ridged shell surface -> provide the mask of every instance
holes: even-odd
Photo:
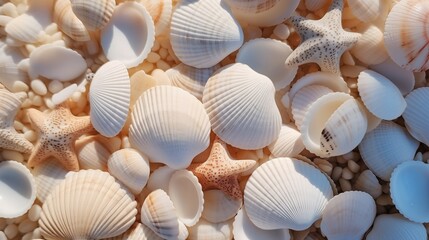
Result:
[[[319,10],[321,8],[326,5],[329,1],[327,0],[305,0],[305,5],[308,10],[313,11]]]
[[[391,240],[420,240],[427,239],[427,233],[425,228],[423,224],[419,223],[413,222],[405,218],[400,214],[383,214],[376,217],[372,230],[368,234],[366,239],[369,240],[390,239]]]
[[[293,124],[282,125],[278,138],[275,141],[267,146],[274,157],[294,157],[303,151],[305,147],[303,143],[301,138],[301,134],[296,128]]]
[[[352,55],[364,63],[370,65],[379,64],[383,62],[389,58],[389,57],[384,45],[384,40],[383,33],[377,26],[373,25],[369,25],[363,29],[359,29],[359,32],[362,33],[355,45],[352,47],[351,51]],[[378,0],[374,1],[375,0],[369,0],[371,1],[378,2]]]
[[[252,70],[249,66],[240,63],[237,63],[226,66],[221,69],[210,78],[207,83],[203,95],[203,102],[209,116],[212,125],[212,129],[220,139],[235,147],[243,149],[257,149],[267,146],[277,138],[281,127],[281,117],[274,98],[275,89],[272,83],[267,77]]]
[[[371,171],[371,170],[367,169],[360,173],[354,185],[354,189],[365,192],[371,195],[374,199],[379,197],[382,193],[382,187],[377,178]]]
[[[354,16],[360,20],[361,21],[366,22],[370,22],[376,19],[381,11],[382,11],[382,6],[383,2],[380,0],[347,0],[349,6]]]
[[[134,226],[132,227],[126,232],[125,233],[115,237],[106,239],[104,240],[163,240],[159,236],[154,233],[151,229],[144,225],[145,224],[137,223],[139,224],[134,224]]]
[[[411,135],[418,140],[429,146],[429,122],[427,121],[429,118],[428,104],[429,100],[429,87],[423,87],[414,90],[405,98],[407,106],[402,116],[404,117],[406,127]]]
[[[242,205],[241,199],[234,199],[219,190],[215,189],[213,190],[209,190],[204,192],[204,208],[202,213],[202,217],[207,220],[214,223],[218,223],[229,220],[235,216]]]
[[[56,0],[54,7],[53,19],[57,24],[59,29],[74,40],[77,41],[86,41],[90,40],[90,36],[84,24],[80,20],[74,13],[71,6],[70,0]]]
[[[0,49],[0,83],[4,85],[8,90],[13,91],[14,83],[17,81],[27,82],[28,78],[27,73],[24,71],[18,68],[18,63],[20,63],[25,57],[18,48],[11,47],[7,46],[2,46]]]
[[[110,19],[113,13],[116,4],[114,0],[71,0],[72,6],[73,11],[76,15],[84,24],[88,29],[93,31],[101,29],[105,26]]]
[[[76,153],[78,158],[79,164],[80,169],[98,169],[103,171],[107,171],[107,165],[108,159],[112,153],[102,143],[95,138],[91,136],[83,138],[77,140],[75,144]]]
[[[200,219],[200,221],[195,225],[189,228],[189,236],[188,240],[197,240],[201,239],[210,240],[225,240],[225,239],[229,240],[233,239],[232,226],[232,221],[226,221],[219,223],[212,223],[204,219]]]
[[[63,168],[61,164],[60,164],[54,160],[51,160],[37,166],[32,170],[32,174],[34,175],[36,183],[37,189],[37,197],[39,201],[43,203],[56,186],[64,180],[68,171]]]
[[[155,28],[156,36],[161,35],[167,31],[170,23],[172,12],[172,0],[141,0],[140,2],[142,3],[151,16],[154,22]]]

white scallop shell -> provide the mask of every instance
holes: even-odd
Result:
[[[379,197],[382,193],[382,187],[377,178],[371,171],[371,170],[367,169],[360,173],[354,184],[354,189],[365,192],[369,194],[375,199]]]
[[[137,2],[129,1],[120,4],[116,7],[110,20],[106,26],[101,30],[101,45],[106,58],[110,60],[117,60],[122,61],[127,68],[135,67],[145,60],[150,52],[155,40],[155,29],[153,21],[151,17],[143,5]]]
[[[166,192],[168,192],[169,186],[169,184],[171,177],[176,170],[171,168],[167,166],[163,166],[155,170],[150,174],[147,184],[147,189],[151,191],[153,191],[157,189],[161,189],[165,191]]]
[[[386,50],[384,46],[384,42],[383,33],[379,28],[374,25],[370,25],[363,29],[359,31],[361,35],[358,40],[354,45],[351,50],[352,55],[362,62],[369,65],[378,64],[382,63],[389,58]],[[377,2],[380,0],[369,0],[372,2]]]
[[[390,195],[395,206],[399,211],[403,215],[411,221],[421,223],[429,223],[429,201],[426,200],[429,198],[429,165],[419,161],[408,161],[403,163],[402,163],[395,168],[390,179]]]
[[[391,240],[411,240],[427,239],[427,233],[425,228],[423,224],[419,223],[413,222],[405,218],[400,214],[383,214],[376,217],[372,230],[368,234],[366,239],[369,240],[390,239]]]
[[[98,169],[103,171],[107,171],[107,165],[108,159],[111,154],[109,150],[104,144],[100,142],[94,137],[90,136],[91,137],[80,138],[82,139],[77,140],[75,144],[76,152],[78,158],[79,164],[80,169]]]
[[[190,165],[193,158],[209,146],[210,128],[210,123],[206,112],[201,102],[189,93],[179,88],[171,86],[156,86],[144,92],[138,100],[134,107],[132,114],[132,122],[130,128],[130,141],[133,146],[147,155],[152,162],[159,162],[164,163],[170,167],[176,169],[183,169]]]
[[[268,148],[274,157],[294,157],[299,154],[303,151],[305,147],[303,143],[301,138],[301,134],[296,128],[293,124],[288,124],[281,127],[279,135],[277,139],[268,146]]]
[[[53,19],[57,24],[59,29],[71,38],[76,41],[86,41],[90,40],[90,36],[88,31],[85,26],[80,20],[74,13],[72,9],[70,0],[57,0],[54,6]]]
[[[14,91],[13,86],[16,81],[28,82],[28,77],[25,71],[18,68],[18,64],[26,57],[19,50],[19,48],[15,48],[7,46],[2,46],[0,49],[0,83],[4,85],[9,91]]]
[[[109,61],[101,66],[97,71],[92,79],[89,92],[90,114],[92,124],[97,131],[104,136],[108,137],[112,137],[118,134],[125,124],[128,115],[130,102],[130,79],[126,67],[119,61]]]
[[[112,16],[116,4],[114,0],[100,0],[96,1],[80,0],[70,0],[71,2],[73,11],[76,15],[83,23],[89,30],[93,31],[98,30],[104,28],[109,20]]]
[[[155,28],[156,36],[160,35],[167,31],[169,26],[172,13],[172,0],[141,0],[140,3],[144,5],[144,6],[151,16],[154,22]]]
[[[234,199],[230,197],[220,190],[214,189],[216,190],[209,190],[204,192],[204,208],[202,213],[202,217],[207,220],[213,223],[218,223],[226,221],[234,217],[242,205],[242,199]]]
[[[337,195],[330,199],[323,212],[321,225],[320,226],[321,231],[329,240],[341,240],[343,239],[358,240],[362,239],[364,234],[371,226],[376,215],[376,205],[374,200],[368,193],[357,191],[347,191]]]
[[[251,221],[258,227],[264,230],[289,228],[295,230],[303,230],[311,226],[315,221],[321,217],[322,212],[329,200],[333,195],[332,189],[330,183],[323,173],[314,167],[302,161],[291,158],[275,158],[259,166],[251,175],[245,187],[244,194],[244,206]]]
[[[362,105],[364,110],[367,117],[368,125],[367,131],[365,132],[369,132],[376,128],[381,122],[383,120],[377,117],[368,110],[365,106],[360,98],[358,100],[361,104]]]
[[[429,146],[429,124],[428,120],[429,114],[428,108],[429,94],[429,87],[424,87],[413,90],[405,99],[407,103],[407,107],[402,115],[405,121],[405,125],[409,133],[415,138],[421,142]]]
[[[429,49],[428,28],[429,22],[426,16],[427,16],[429,9],[429,2],[424,0],[403,0],[394,5],[387,17],[385,24],[385,29],[384,33],[385,45],[388,52],[393,61],[403,68],[409,70],[418,72],[428,70],[429,68]]]
[[[37,192],[37,197],[42,204],[47,198],[54,188],[66,178],[68,171],[64,169],[60,163],[53,159],[52,160],[47,161],[42,164],[38,165],[32,170],[32,174],[33,174],[36,182]]]
[[[151,229],[144,225],[140,223],[137,223],[126,232],[118,236],[112,238],[104,239],[107,240],[163,240],[159,236],[154,233]]]
[[[239,24],[231,15],[229,8],[220,0],[183,0],[178,3],[172,16],[170,34],[170,41],[175,54],[182,62],[188,65],[199,68],[207,68],[215,65],[232,52],[240,48],[243,43],[243,32]]]
[[[219,223],[212,223],[208,221],[201,218],[199,222],[195,225],[189,228],[189,236],[188,240],[198,240],[202,239],[207,240],[231,240],[233,239],[232,226],[232,220]]]
[[[23,215],[30,209],[34,202],[36,197],[36,183],[34,178],[27,167],[16,161],[10,160],[0,162],[0,218],[14,218]]]
[[[367,133],[359,145],[359,151],[363,160],[370,170],[378,177],[388,182],[391,174],[395,167],[403,162],[412,160],[415,154],[419,144],[407,131],[406,129],[393,122],[387,121],[382,121],[375,129]]]
[[[137,214],[136,203],[126,190],[122,189],[112,176],[105,172],[98,170],[82,170],[66,177],[66,179],[57,186],[48,197],[43,205],[41,216],[39,222],[42,234],[45,238],[54,239],[96,239],[112,237],[124,233],[135,221],[135,215]]]
[[[212,129],[220,139],[235,147],[243,149],[258,149],[266,146],[275,140],[278,136],[281,126],[281,117],[274,98],[275,89],[272,83],[267,77],[252,70],[249,66],[240,63],[236,63],[224,67],[209,79],[206,85],[203,95],[203,102],[209,116],[212,125]]]
[[[305,5],[308,10],[312,11],[316,11],[320,9],[324,6],[328,4],[329,1],[327,0],[305,0]]]
[[[392,120],[397,118],[403,113],[405,109],[407,104],[401,93],[397,87],[388,79],[382,75],[374,71],[370,70],[365,70],[360,73],[358,78],[357,83],[359,94],[364,104],[369,111],[377,117],[386,120]]]
[[[297,66],[291,67],[286,66],[284,63],[286,59],[293,51],[288,44],[274,39],[264,38],[258,38],[246,42],[239,50],[236,57],[236,62],[246,64],[252,68],[255,71],[268,77],[273,83],[277,91],[289,85],[293,80],[297,72],[298,68]]]
[[[382,4],[383,4],[381,0],[347,0],[349,6],[353,15],[361,21],[366,22],[370,22],[376,19],[381,11]]]

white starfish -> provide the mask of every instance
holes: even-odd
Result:
[[[340,73],[339,64],[341,55],[358,41],[361,34],[344,31],[341,22],[341,13],[343,6],[343,0],[334,0],[328,11],[321,20],[309,20],[299,16],[293,16],[289,19],[300,35],[302,43],[298,46],[286,60],[285,64],[289,66],[295,66],[311,62],[315,62],[320,66],[322,71],[331,72],[338,74]]]

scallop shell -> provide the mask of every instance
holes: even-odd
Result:
[[[108,159],[112,152],[102,143],[92,136],[83,138],[77,140],[75,144],[76,152],[79,162],[79,167],[82,169],[98,169],[103,171],[107,171],[107,165]]]
[[[66,179],[57,186],[48,197],[43,205],[41,216],[39,222],[42,234],[45,238],[52,239],[96,239],[112,237],[124,233],[135,221],[135,216],[137,212],[136,206],[137,204],[131,196],[116,182],[114,178],[107,173],[99,170],[82,170],[66,177]]]
[[[289,228],[295,230],[303,230],[308,228],[318,219],[322,216],[322,212],[329,200],[333,195],[332,189],[330,183],[323,173],[314,167],[302,161],[291,158],[275,158],[259,166],[251,175],[245,187],[244,194],[244,206],[251,221],[258,227],[265,230]]]
[[[10,91],[14,92],[14,83],[17,81],[28,82],[28,77],[26,73],[22,70],[18,68],[18,64],[26,57],[18,50],[20,49],[7,46],[2,46],[4,47],[0,47],[0,83],[4,85]]]
[[[374,200],[368,193],[357,191],[347,191],[335,196],[329,201],[324,210],[320,227],[322,232],[328,239],[332,240],[351,239],[358,240],[362,239],[364,234],[371,226],[376,215],[376,205]]]
[[[380,11],[381,13],[382,1],[380,0],[347,0],[349,6],[353,15],[361,21],[366,22],[371,22],[375,20],[379,15]]]
[[[147,183],[147,188],[151,191],[153,191],[157,189],[161,189],[165,191],[166,192],[168,192],[169,187],[169,183],[172,175],[173,175],[176,170],[171,168],[167,166],[162,166],[151,173]]]
[[[429,113],[427,109],[428,108],[429,94],[429,87],[422,87],[424,88],[419,88],[411,92],[406,98],[407,106],[402,116],[403,116],[408,132],[415,138],[421,142],[429,146],[429,126],[428,119]]]
[[[206,85],[203,95],[203,102],[212,124],[212,129],[220,139],[235,147],[248,150],[262,148],[274,141],[278,136],[281,126],[281,117],[274,98],[275,89],[272,83],[267,77],[252,70],[249,66],[240,63],[236,63],[224,67],[209,79]]]
[[[395,168],[390,179],[390,193],[393,203],[400,213],[413,222],[424,223],[429,223],[429,203],[427,200],[429,197],[429,165],[419,161],[408,161],[403,163],[402,163]]]
[[[387,17],[385,24],[384,38],[387,51],[394,62],[403,68],[412,71],[419,72],[424,71],[429,69],[429,54],[428,23],[427,16],[429,9],[429,2],[422,0],[403,0],[394,5]]]
[[[37,197],[41,203],[45,202],[47,198],[54,188],[66,178],[68,171],[63,168],[61,164],[56,161],[52,159],[49,161],[45,162],[42,164],[38,165],[32,170],[32,174],[33,174],[36,182],[37,192]]]
[[[89,94],[90,112],[91,122],[97,131],[104,136],[108,137],[112,137],[118,134],[125,124],[128,115],[130,102],[130,81],[126,67],[119,61],[111,61],[102,65],[97,71],[92,79]]]
[[[360,73],[358,78],[357,83],[359,94],[363,102],[368,110],[377,117],[381,119],[388,120],[392,120],[397,118],[403,113],[405,109],[407,104],[401,93],[397,87],[388,79],[382,75],[378,73],[371,70],[365,70]]]
[[[358,40],[351,50],[351,53],[360,61],[366,64],[370,65],[379,64],[383,62],[389,58],[386,50],[384,46],[384,42],[383,33],[379,28],[374,25],[370,25],[363,29],[363,30],[358,31],[362,33]],[[379,0],[369,0],[372,2],[379,2]]]
[[[56,0],[54,7],[53,19],[57,24],[60,30],[62,31],[71,38],[76,41],[86,41],[90,40],[90,36],[84,24],[80,20],[74,13],[71,6],[70,0]]]
[[[220,0],[183,0],[178,3],[172,16],[170,34],[171,44],[175,54],[182,62],[188,65],[199,68],[208,68],[215,65],[232,52],[240,48],[243,43],[243,32],[239,24],[231,15],[229,8]]]
[[[301,138],[301,134],[296,128],[296,127],[291,124],[287,124],[282,126],[278,137],[275,141],[271,143],[268,147],[270,151],[274,157],[294,157],[299,154],[303,151],[305,147],[303,143]]]
[[[108,164],[109,173],[112,175],[130,189],[132,193],[136,195],[142,191],[147,182],[149,177],[150,169],[148,160],[137,151],[130,148],[125,148],[127,149],[122,149],[115,152],[109,157]]]
[[[144,225],[140,223],[137,223],[126,232],[118,236],[112,238],[104,239],[107,240],[163,240],[159,236],[154,233],[151,229]]]
[[[410,221],[402,216],[401,214],[383,214],[376,217],[373,228],[368,234],[366,239],[369,240],[390,239],[391,240],[411,240],[427,239],[427,233],[425,228],[423,224]]]
[[[370,170],[378,177],[386,181],[389,181],[391,173],[393,172],[394,168],[403,162],[412,160],[415,154],[419,144],[407,131],[406,129],[393,122],[387,121],[382,121],[377,128],[367,133],[359,145],[359,151],[363,160]]]
[[[127,68],[135,67],[144,61],[150,52],[155,40],[155,28],[152,18],[142,4],[132,1],[128,1],[116,6],[112,17],[107,25],[101,30],[101,45],[106,58],[110,60],[117,60],[122,61]]]
[[[200,101],[187,92],[179,88],[171,86],[156,86],[144,92],[139,99],[134,107],[132,114],[132,121],[130,129],[130,141],[133,146],[144,153],[147,154],[152,162],[160,162],[165,164],[174,169],[183,169],[190,165],[193,158],[209,146],[210,128],[210,124],[209,119]]]
[[[305,0],[304,2],[307,9],[307,10],[312,11],[316,11],[320,9],[324,6],[328,4],[329,1],[327,0]]]
[[[284,63],[286,59],[292,52],[292,50],[288,44],[274,39],[258,38],[246,42],[239,50],[236,57],[236,62],[246,64],[252,68],[255,71],[268,77],[273,83],[277,91],[289,85],[293,80],[297,72],[298,68],[297,66],[291,67],[286,66]]]
[[[367,169],[360,173],[354,185],[354,189],[365,192],[369,194],[375,199],[379,197],[382,193],[382,187],[377,178],[371,171]]]
[[[156,36],[161,35],[168,30],[172,13],[172,0],[141,0],[140,2],[142,3],[151,16],[154,22],[155,28]]]
[[[221,191],[219,190],[209,190],[204,192],[204,208],[202,213],[202,217],[207,220],[213,223],[218,223],[226,221],[234,217],[242,205],[241,199],[234,199],[230,197]]]
[[[195,225],[189,228],[189,236],[188,240],[198,240],[202,239],[207,240],[232,240],[233,238],[232,227],[232,221],[227,221],[219,223],[212,223],[206,220],[202,219],[200,219],[200,221]]]
[[[14,218],[23,215],[30,209],[34,202],[36,197],[36,183],[34,178],[27,167],[18,162],[10,160],[12,161],[4,161],[0,162],[0,218]]]
[[[96,1],[80,0],[70,0],[71,2],[73,11],[77,17],[81,20],[88,30],[94,31],[101,29],[105,27],[112,16],[116,4],[114,0],[100,0]]]

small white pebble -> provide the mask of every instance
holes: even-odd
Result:
[[[393,205],[393,204],[392,200],[388,194],[384,194],[380,196],[376,199],[376,202],[377,204],[382,206]]]
[[[37,95],[33,97],[32,100],[32,104],[36,106],[42,106],[43,104],[43,98],[41,96]]]
[[[54,109],[55,107],[55,105],[52,100],[51,97],[45,97],[44,100],[46,106],[50,109]]]
[[[41,230],[39,227],[35,229],[32,234],[33,238],[34,239],[41,238]]]
[[[342,172],[342,168],[337,166],[333,169],[332,174],[332,176],[331,176],[334,181],[337,181],[341,176]]]
[[[82,94],[80,93],[82,92],[75,92],[70,96],[72,97],[70,97],[73,102],[78,102]]]
[[[24,134],[24,136],[28,141],[33,142],[37,140],[37,135],[35,131],[31,130],[27,131]]]
[[[352,171],[349,170],[351,169],[345,168],[344,168],[342,172],[342,178],[346,180],[350,180],[352,179],[354,175]]]
[[[342,191],[351,191],[352,189],[352,187],[350,181],[349,181],[345,179],[341,178],[342,179],[339,179],[340,186]]]
[[[13,125],[15,129],[16,130],[21,131],[23,129],[24,125],[20,122],[16,120],[14,121],[14,125]]]
[[[50,83],[48,85],[48,90],[52,93],[56,93],[60,91],[64,88],[63,83],[57,80],[52,80],[54,81],[50,81]]]
[[[160,45],[158,41],[156,39],[154,43],[154,44],[151,50],[151,51],[155,52],[159,50],[161,46]]]
[[[423,161],[423,154],[421,152],[417,152],[417,153],[414,158],[415,161]]]
[[[159,55],[160,55],[162,59],[166,59],[168,56],[168,50],[164,48],[161,48],[159,51]]]
[[[166,71],[172,67],[166,62],[162,60],[159,60],[156,64],[157,68],[162,69],[164,71]]]
[[[38,223],[30,220],[28,219],[26,219],[18,225],[18,231],[21,233],[26,233],[31,232],[38,227]]]
[[[30,67],[30,63],[29,58],[26,58],[22,60],[18,63],[17,67],[22,71],[26,72],[28,71]]]
[[[161,56],[158,54],[154,52],[150,52],[147,57],[146,60],[151,63],[155,63],[161,59]]]
[[[43,95],[47,94],[47,90],[48,91],[44,83],[39,79],[35,79],[33,80],[32,80],[30,85],[32,89],[36,94],[40,95],[44,96]]]
[[[346,159],[342,156],[337,156],[336,159],[337,163],[342,164],[343,164],[347,163],[348,159]]]
[[[171,85],[171,82],[167,74],[163,70],[159,69],[154,69],[151,74],[154,79],[156,79],[157,83],[157,85]]]
[[[350,160],[347,162],[347,166],[350,170],[351,171],[354,173],[358,173],[360,169],[360,166],[355,162],[351,160]]]
[[[28,213],[28,216],[29,220],[34,221],[34,222],[39,220],[42,209],[40,205],[36,204],[34,204],[30,209]]]
[[[13,160],[20,162],[23,162],[24,160],[24,156],[20,153],[16,151],[8,150],[3,150],[1,154],[4,159]]]
[[[29,86],[25,83],[21,81],[15,81],[13,84],[12,88],[13,92],[27,92],[29,90]]]
[[[59,31],[58,27],[56,23],[52,23],[48,25],[44,30],[45,33],[49,35],[52,35],[58,32]]]
[[[11,239],[16,237],[18,233],[18,229],[17,225],[13,224],[9,224],[4,230],[4,232],[8,239]]]
[[[343,157],[343,158],[347,160],[351,160],[355,161],[359,160],[359,154],[355,152],[350,152],[341,156]]]
[[[141,69],[146,73],[148,74],[149,73],[155,68],[154,64],[150,63],[146,61],[145,60],[141,66]]]
[[[23,236],[21,239],[22,240],[32,240],[33,239],[32,232],[28,232],[30,233],[27,233],[24,235]]]
[[[290,30],[289,30],[288,26],[282,23],[283,24],[279,24],[274,28],[273,33],[278,37],[283,40],[288,38],[290,34]]]
[[[7,240],[7,238],[4,232],[2,231],[0,231],[0,240]]]

